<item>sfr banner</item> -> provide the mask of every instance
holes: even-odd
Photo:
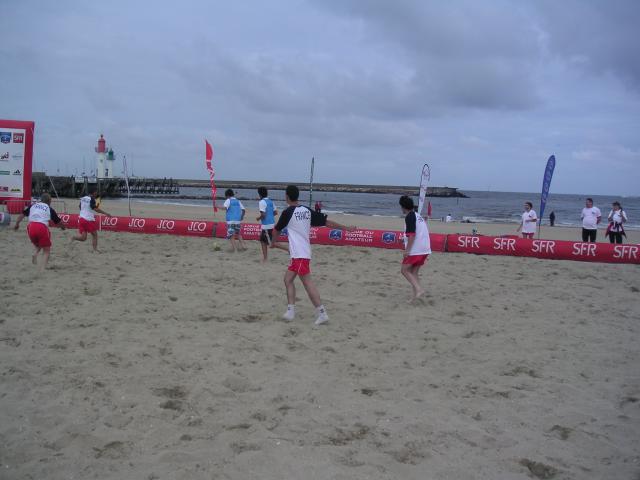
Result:
[[[448,235],[447,242],[447,251],[470,253],[485,255],[500,255],[530,257],[543,259],[564,260],[610,263],[623,263],[640,264],[640,247],[636,245],[600,243],[588,243],[553,240],[527,239],[508,237],[475,236],[467,235]]]

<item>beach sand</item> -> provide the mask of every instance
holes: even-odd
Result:
[[[331,320],[327,326],[313,327],[314,310],[299,282],[297,318],[289,324],[279,319],[287,306],[282,278],[289,258],[284,251],[271,251],[269,264],[260,264],[259,243],[250,241],[245,254],[231,254],[222,240],[100,232],[101,255],[90,254],[90,243],[68,243],[74,231],[54,230],[50,270],[38,275],[30,264],[31,247],[23,226],[19,232],[0,227],[4,276],[0,296],[0,478],[5,479],[492,479],[631,479],[640,476],[640,352],[640,280],[638,266],[451,254],[432,254],[421,278],[428,294],[415,306],[407,302],[411,288],[399,273],[401,252],[351,247],[314,246],[313,273]],[[212,219],[209,210],[135,203],[135,216]],[[402,219],[338,216],[333,220],[360,226],[402,229]],[[125,214],[126,203],[105,201],[102,208],[116,214]],[[432,231],[443,231],[473,226],[433,222]],[[577,236],[578,229],[553,229],[550,234]],[[480,225],[480,233],[512,227]]]

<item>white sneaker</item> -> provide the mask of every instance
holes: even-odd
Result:
[[[314,323],[316,324],[314,325],[320,325],[328,322],[329,320],[329,318],[326,312],[322,312],[320,313],[319,313],[317,318]]]
[[[289,309],[283,314],[282,318],[286,321],[292,321],[295,317],[295,311],[291,309]]]

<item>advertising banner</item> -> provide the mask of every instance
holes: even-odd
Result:
[[[0,200],[31,200],[31,192],[32,162],[34,122],[9,120],[0,120]],[[23,205],[19,202],[7,202],[8,207],[15,204],[17,210],[9,213],[18,213]]]
[[[433,252],[455,252],[488,255],[514,256],[556,260],[566,260],[611,263],[640,264],[640,246],[628,244],[590,243],[565,241],[516,238],[512,236],[502,237],[450,234],[430,234],[431,248]],[[206,221],[184,220],[131,217],[115,217],[97,216],[101,230],[122,232],[226,238],[226,224]],[[324,227],[312,227],[310,234],[311,243],[325,245],[368,247],[394,249],[403,249],[404,232],[396,231],[370,230],[364,229],[349,231]],[[260,224],[242,224],[243,237],[247,240],[259,240]],[[75,214],[60,214],[61,221],[67,228],[77,228],[79,215]],[[283,233],[278,240],[285,243],[288,237]]]

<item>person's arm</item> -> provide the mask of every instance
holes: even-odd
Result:
[[[536,215],[534,213],[533,218],[529,217],[527,220],[527,222],[537,222],[537,220],[538,220]]]
[[[113,216],[109,213],[108,213],[97,206],[97,204],[95,198],[92,198],[90,202],[90,208],[94,211],[101,214],[105,215],[109,217],[111,217]]]
[[[63,230],[66,230],[66,226],[60,222],[62,222],[62,221],[53,208],[50,208],[50,210],[51,220]]]
[[[270,245],[271,248],[277,248],[289,251],[288,248],[278,242],[278,240],[282,230],[286,228],[293,214],[295,207],[289,207],[283,211],[283,212],[274,228],[272,237],[272,241]]]
[[[16,221],[16,223],[14,227],[14,230],[18,230],[19,226],[19,225],[24,218],[27,217],[28,217],[30,210],[31,206],[27,206],[23,211],[18,217]]]
[[[266,217],[266,203],[264,200],[260,200],[259,203],[259,216],[255,219],[260,222]]]
[[[609,214],[608,213],[608,218],[606,219],[610,222],[613,221],[614,210],[611,210]]]
[[[415,215],[407,215],[405,218],[405,235],[407,239],[407,243],[403,252],[403,257],[407,257],[415,241],[416,227],[416,220]]]
[[[521,221],[518,226],[516,230],[516,232],[520,232],[521,228],[523,228],[524,222],[524,221],[522,218]]]
[[[621,211],[621,223],[626,223],[628,220],[626,213],[622,210]]]
[[[346,226],[328,219],[326,214],[320,213],[322,212],[311,211],[311,226],[315,226],[320,227],[325,226],[331,228],[352,231],[358,227],[352,226]]]
[[[598,217],[597,215],[597,219],[596,223],[599,224],[601,221],[602,217],[600,214]]]

